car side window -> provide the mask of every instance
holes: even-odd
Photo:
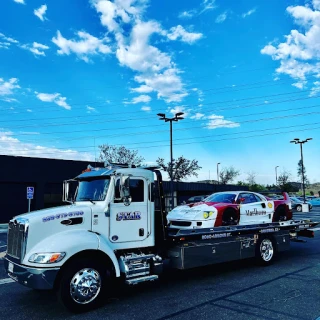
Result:
[[[262,200],[257,200],[257,199],[253,194],[247,193],[243,193],[239,195],[239,199],[243,198],[245,200],[240,203],[245,204],[257,202]]]

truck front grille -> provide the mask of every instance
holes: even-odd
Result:
[[[12,220],[9,223],[8,230],[7,253],[9,255],[20,260],[22,260],[25,254],[26,244],[28,232],[28,226],[29,224],[27,219],[19,218]]]

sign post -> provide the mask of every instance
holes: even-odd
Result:
[[[27,187],[27,191],[28,207],[28,213],[30,213],[31,199],[33,199],[34,193],[34,187]]]

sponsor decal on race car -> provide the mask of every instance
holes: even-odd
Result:
[[[268,202],[268,207],[270,208],[274,207],[273,206],[271,202]]]
[[[257,215],[265,215],[267,212],[264,210],[262,210],[260,211],[255,208],[252,210],[245,210],[246,214],[246,215],[250,216]]]

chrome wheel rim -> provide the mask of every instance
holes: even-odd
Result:
[[[95,270],[91,268],[84,268],[75,274],[70,283],[70,294],[73,300],[77,303],[82,304],[86,304],[91,302],[97,298],[101,289],[101,278],[99,273]]]
[[[297,211],[300,211],[298,212],[302,211],[302,206],[297,206]]]
[[[274,252],[273,246],[271,240],[267,239],[263,239],[260,245],[260,251],[262,259],[267,262],[271,260],[273,256]]]

